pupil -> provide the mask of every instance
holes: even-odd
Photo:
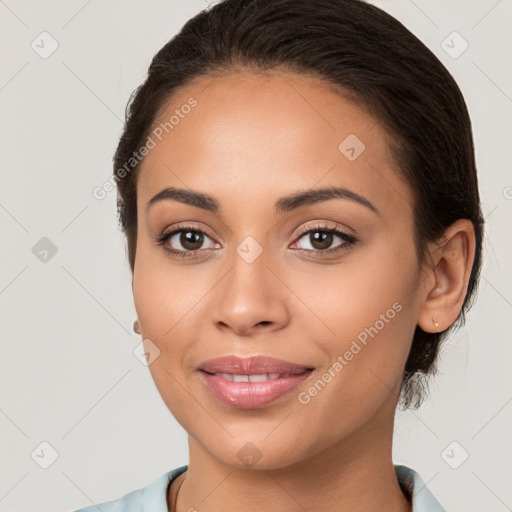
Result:
[[[203,240],[202,234],[194,231],[186,231],[182,233],[180,238],[180,242],[185,249],[191,250],[195,250],[200,248],[202,244]],[[193,245],[196,244],[196,246]]]
[[[319,250],[326,249],[330,246],[332,242],[332,238],[333,234],[326,232],[315,232],[310,234],[310,239],[312,246]]]

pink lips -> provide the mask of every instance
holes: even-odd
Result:
[[[212,394],[224,403],[237,408],[248,409],[260,408],[270,403],[299,386],[304,381],[309,377],[313,369],[306,366],[292,363],[283,360],[262,356],[255,356],[244,358],[233,356],[227,356],[210,360],[202,364],[199,368],[203,382]]]

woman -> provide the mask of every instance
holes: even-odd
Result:
[[[164,511],[275,510],[431,512],[444,510],[414,469],[392,463],[392,439],[395,408],[418,408],[425,395],[427,380],[435,371],[439,346],[449,331],[461,324],[476,290],[480,270],[483,229],[470,120],[461,92],[439,60],[396,19],[362,0],[225,0],[198,14],[153,58],[147,79],[131,99],[124,130],[113,161],[120,221],[126,235],[138,319],[134,328],[141,334],[151,375],[164,402],[189,435],[189,465],[172,469],[144,488],[98,506],[104,511]]]

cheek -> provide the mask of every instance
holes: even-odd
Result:
[[[338,361],[337,369],[330,370],[336,376],[325,375],[325,379],[329,381],[327,394],[334,393],[326,400],[341,403],[352,402],[355,406],[363,397],[369,409],[376,407],[402,375],[416,326],[419,286],[419,276],[415,252],[412,246],[402,247],[388,242],[364,252],[354,253],[354,257],[347,258],[342,265],[318,270],[293,281],[298,286],[294,290],[302,297],[307,297],[308,309],[314,313],[298,316],[299,331],[312,333],[318,347],[326,355],[327,367]]]
[[[148,367],[158,392],[171,413],[182,422],[189,417],[182,412],[193,410],[194,404],[185,390],[183,374],[189,340],[189,336],[184,332],[196,313],[194,306],[206,292],[201,289],[201,281],[190,276],[184,277],[185,272],[172,271],[170,263],[156,254],[156,250],[148,250],[141,248],[137,255],[133,279],[133,294],[135,307],[140,324],[143,338],[150,341],[156,348],[158,355]]]
[[[165,402],[173,414],[180,409],[181,405],[190,407],[189,398],[183,387],[187,372],[191,369],[190,348],[203,337],[198,326],[205,325],[205,314],[208,310],[208,293],[218,279],[218,273],[207,264],[196,266],[194,270],[187,266],[182,266],[172,262],[163,254],[151,247],[140,247],[135,264],[133,282],[133,294],[135,307],[144,339],[149,339],[158,349],[159,355],[148,367],[157,388]]]
[[[208,264],[196,266],[193,270],[187,266],[171,261],[164,253],[163,249],[150,247],[148,242],[144,241],[138,247],[133,280],[133,292],[134,302],[144,337],[161,341],[176,338],[175,334],[194,317],[195,311],[208,291],[212,268]]]
[[[294,292],[303,299],[311,314],[304,310],[311,326],[313,321],[319,325],[319,334],[323,334],[324,346],[336,346],[337,339],[341,350],[347,341],[359,337],[364,340],[367,329],[374,333],[376,328],[379,332],[379,339],[387,339],[388,335],[400,344],[400,339],[408,341],[410,332],[414,332],[417,300],[420,289],[420,278],[417,260],[412,244],[399,243],[400,237],[393,241],[387,236],[376,237],[369,246],[359,248],[350,253],[337,265],[309,265],[289,272],[288,282],[294,282]]]
[[[353,275],[339,280],[333,277],[323,294],[312,284],[308,298],[315,302],[316,311],[330,330],[323,326],[316,331],[317,346],[326,356],[326,365],[320,371],[317,379],[299,398],[303,432],[315,432],[316,425],[325,425],[321,443],[325,448],[338,439],[358,430],[375,415],[376,411],[394,411],[394,403],[382,408],[384,403],[397,400],[405,363],[409,352],[416,324],[415,317],[415,305],[409,293],[413,272],[408,277],[405,268],[401,278],[387,281],[371,279],[367,269],[366,278],[356,279]],[[305,321],[301,332],[309,332]],[[377,289],[372,283],[382,283]]]

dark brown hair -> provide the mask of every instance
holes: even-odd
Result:
[[[114,172],[117,184],[119,221],[127,238],[128,258],[133,273],[136,251],[137,227],[137,173],[139,161],[131,157],[143,145],[156,118],[178,87],[186,86],[195,79],[238,70],[261,72],[283,69],[321,79],[368,110],[386,129],[393,139],[392,150],[398,172],[411,187],[414,197],[415,244],[420,264],[426,261],[428,242],[438,240],[449,226],[458,219],[468,219],[473,223],[476,240],[476,252],[465,300],[456,322],[442,333],[427,333],[417,326],[402,380],[400,404],[403,409],[420,406],[425,394],[429,376],[437,372],[437,359],[440,343],[452,329],[462,324],[475,294],[480,273],[483,229],[470,118],[463,96],[452,76],[433,53],[401,23],[381,9],[359,0],[224,0],[197,14],[153,57],[145,82],[134,91],[127,106],[125,124],[114,159]]]

